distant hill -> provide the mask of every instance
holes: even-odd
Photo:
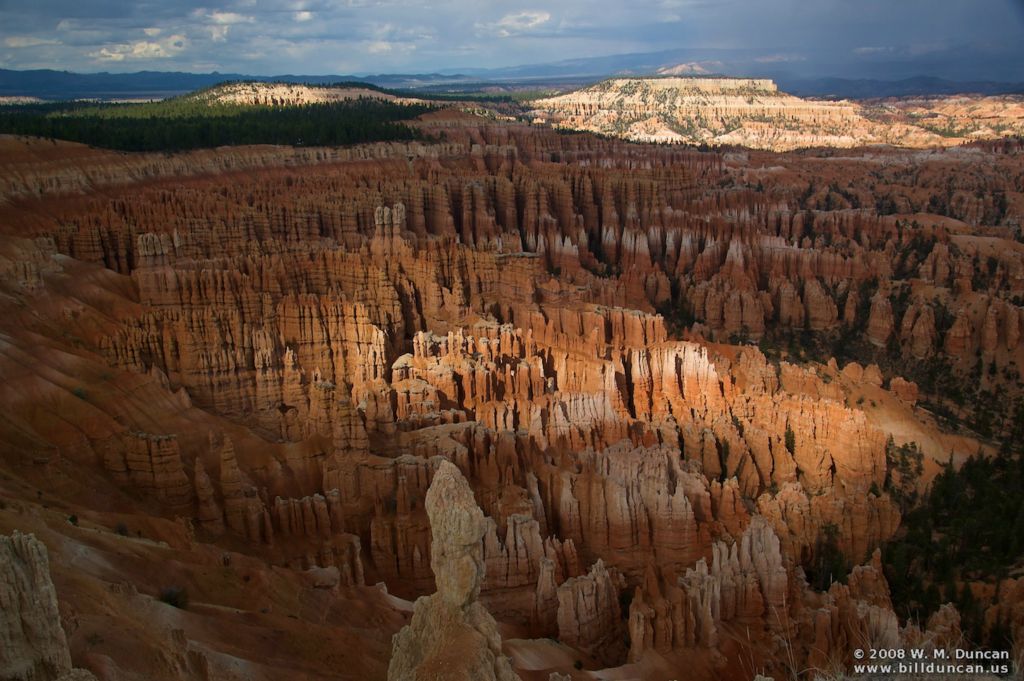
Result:
[[[371,78],[348,76],[277,75],[273,76],[254,76],[232,73],[194,73],[145,71],[121,74],[105,73],[83,74],[64,71],[44,70],[22,71],[0,69],[0,96],[36,97],[49,100],[66,99],[156,99],[170,97],[208,88],[226,82],[248,81],[324,85],[342,82],[351,84],[360,83],[370,86],[384,86],[408,82],[409,76],[378,76]]]
[[[186,95],[183,99],[212,104],[253,106],[291,106],[340,102],[361,98],[367,98],[391,101],[407,101],[373,84],[355,81],[318,85],[281,82],[247,81],[240,81],[221,84]]]
[[[173,151],[236,145],[267,144],[302,146],[335,146],[382,141],[420,139],[419,131],[404,123],[433,109],[421,100],[398,97],[375,86],[348,82],[330,86],[253,82],[233,82],[158,101],[124,103],[77,101],[11,103],[0,107],[0,134],[22,135],[75,142],[121,151]]]

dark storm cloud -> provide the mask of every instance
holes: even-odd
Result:
[[[985,77],[996,63],[1002,71],[997,77],[1024,79],[1024,15],[1020,0],[621,0],[615,2],[508,0],[481,3],[473,0],[186,0],[182,2],[112,0],[0,0],[0,66],[11,68],[57,68],[81,71],[158,69],[238,71],[248,73],[345,73],[398,71],[411,72],[460,67],[495,67],[628,52],[649,52],[686,48],[705,55],[709,68],[770,68],[802,73],[848,72],[851,76],[901,64],[908,69],[949,70],[952,77]]]

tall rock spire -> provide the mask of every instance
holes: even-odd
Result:
[[[388,681],[514,681],[519,679],[501,650],[501,639],[494,619],[477,599],[485,573],[482,539],[487,527],[484,515],[475,502],[471,488],[457,467],[448,461],[442,461],[427,492],[425,504],[431,527],[431,565],[437,587],[436,593],[417,600],[411,622],[394,637]]]

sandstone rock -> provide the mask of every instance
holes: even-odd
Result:
[[[815,278],[805,282],[804,291],[804,302],[806,310],[807,327],[812,330],[819,331],[830,329],[836,325],[838,317],[837,306],[832,298]]]
[[[880,572],[881,566],[876,554],[871,564],[855,568],[858,572],[854,583],[849,586],[834,582],[827,593],[827,597],[823,607],[813,614],[815,634],[807,664],[817,665],[826,664],[837,659],[846,665],[854,660],[853,650],[877,647],[899,647],[901,643],[898,621],[888,600],[888,589]],[[864,584],[872,585],[867,591],[862,590]]]
[[[862,376],[862,380],[869,385],[880,386],[883,384],[883,377],[880,369],[877,364],[870,364],[865,368]]]
[[[535,101],[537,118],[560,126],[618,136],[635,141],[728,144],[779,151],[812,146],[850,147],[882,141],[914,146],[942,138],[917,125],[919,115],[941,115],[932,109],[921,110],[911,103],[889,110],[900,115],[900,124],[877,123],[860,105],[849,102],[808,101],[780,92],[773,81],[763,79],[660,77],[656,78],[618,78],[569,93]],[[1003,125],[1021,128],[1016,119],[1002,111]],[[958,143],[962,138],[952,138],[938,144]],[[1001,110],[996,99],[991,106],[993,112]],[[700,116],[705,111],[715,111],[715,117]]]
[[[954,605],[947,603],[940,606],[938,610],[931,614],[926,622],[925,634],[927,643],[937,649],[951,650],[964,640],[961,628],[961,616]]]
[[[558,605],[557,616],[559,640],[608,662],[613,663],[623,652],[622,643],[625,632],[620,612],[619,595],[625,584],[623,576],[614,568],[607,568],[600,559],[594,564],[586,575],[570,579],[559,586],[557,591]]]
[[[197,505],[197,517],[201,527],[212,534],[219,535],[224,532],[224,515],[215,497],[214,488],[201,459],[197,458],[196,463],[194,480]]]
[[[908,309],[901,323],[901,334],[904,340],[909,340],[910,355],[918,359],[923,359],[933,355],[937,336],[935,327],[934,312],[931,305],[916,303]]]
[[[49,681],[61,679],[93,679],[93,675],[82,670],[73,670],[68,644],[61,624],[56,592],[50,576],[48,553],[45,546],[32,535],[16,531],[10,536],[0,536],[0,645],[0,673],[3,679],[13,681]]]
[[[995,352],[999,345],[1000,329],[1000,311],[998,306],[994,304],[990,304],[987,309],[981,332],[981,349],[985,352],[990,354]]]
[[[547,557],[539,559],[539,574],[536,587],[534,606],[531,621],[537,631],[553,636],[558,630],[558,613],[559,609],[558,590],[558,583],[555,576],[555,563]]]
[[[115,479],[122,484],[131,486],[146,495],[151,495],[158,501],[166,504],[173,509],[188,508],[192,503],[193,489],[184,471],[178,442],[176,436],[158,436],[141,433],[134,433],[123,437],[123,451],[112,449],[104,459],[104,463]]]
[[[888,297],[878,292],[872,299],[868,321],[867,338],[873,344],[879,347],[885,347],[894,329],[894,319],[891,304]]]
[[[784,555],[795,556],[812,552],[825,524],[843,525],[836,538],[844,555],[867,555],[895,533],[899,522],[899,513],[893,502],[885,497],[868,497],[862,494],[846,494],[838,490],[832,490],[827,494],[809,497],[799,484],[786,483],[775,496],[762,495],[757,502],[758,512],[771,524],[783,547]]]
[[[406,636],[408,659],[448,660],[434,631],[461,638],[482,668],[500,674],[500,648],[474,602],[528,636],[557,636],[560,610],[577,645],[611,653],[620,622],[605,619],[618,574],[636,590],[629,614],[630,658],[705,673],[731,655],[740,625],[753,638],[751,668],[776,668],[786,639],[801,670],[813,646],[842,659],[858,636],[891,640],[892,619],[878,570],[856,569],[845,593],[811,592],[798,577],[830,524],[845,556],[866,556],[894,535],[900,515],[890,498],[869,491],[885,481],[885,427],[894,428],[889,411],[845,406],[849,392],[883,385],[878,366],[802,366],[748,344],[762,335],[772,344],[839,324],[837,299],[854,350],[874,341],[926,360],[941,347],[990,354],[1000,371],[985,380],[1013,394],[1012,367],[1022,328],[1014,297],[1024,291],[1024,258],[998,236],[973,237],[956,220],[985,225],[998,185],[1020,174],[1016,157],[976,143],[952,156],[873,148],[870,164],[856,158],[644,147],[438,110],[414,123],[447,141],[313,150],[221,150],[154,158],[1,138],[0,195],[23,197],[5,205],[0,250],[2,410],[0,465],[53,485],[45,503],[138,505],[157,515],[192,516],[212,557],[234,550],[271,601],[318,585],[339,633],[354,619],[398,628],[396,612],[357,586],[369,579],[410,600],[438,589]],[[479,599],[450,604],[452,569],[435,576],[426,496],[436,465],[439,456],[461,469],[485,518],[471,521]],[[177,551],[191,540],[180,524],[140,517],[130,565],[111,557],[112,568],[139,568],[168,545]],[[269,620],[230,633],[193,625],[198,612],[188,615],[192,651],[229,649],[243,663],[263,663],[237,643]],[[945,186],[953,162],[964,179],[948,218],[921,213]],[[191,670],[184,631],[171,649],[142,647],[138,656]],[[370,641],[361,657],[367,677],[382,675],[386,653]],[[949,340],[943,309],[962,311],[972,332]],[[205,588],[212,614],[238,607],[228,593]],[[990,615],[1016,622],[1009,586]],[[282,630],[314,641],[319,624],[298,621]],[[912,402],[915,387],[892,378],[891,393]],[[876,199],[913,218],[873,214]],[[280,664],[296,664],[297,647],[284,646]],[[326,674],[322,660],[304,659],[309,674]],[[121,618],[125,602],[104,603],[110,618]],[[857,325],[876,283],[867,328]],[[601,558],[608,578],[583,573]],[[924,437],[947,441],[924,420]]]
[[[890,391],[894,394],[901,400],[911,405],[915,404],[918,398],[918,388],[916,383],[909,381],[897,376],[892,378],[890,382]]]
[[[850,362],[843,367],[842,371],[844,376],[854,383],[860,383],[864,376],[864,369],[858,362]]]
[[[411,623],[394,637],[392,656],[388,671],[388,681],[406,681],[436,679],[473,681],[491,679],[510,681],[518,678],[501,651],[501,641],[494,620],[477,600],[484,577],[483,546],[482,541],[486,528],[483,515],[474,500],[472,491],[460,472],[453,464],[443,461],[438,468],[426,497],[426,509],[430,518],[433,540],[431,546],[431,565],[437,585],[437,593],[417,600]]]
[[[957,313],[954,321],[952,325],[946,333],[944,341],[944,349],[947,354],[953,357],[962,357],[966,355],[972,345],[972,341],[973,331],[971,321],[965,309],[961,309]]]
[[[74,669],[62,675],[58,679],[58,681],[95,681],[96,677],[89,671],[82,669]]]
[[[273,532],[269,514],[256,488],[241,470],[238,464],[233,443],[230,439],[225,439],[220,449],[220,473],[219,478],[224,509],[225,523],[230,530],[252,542],[272,541]]]

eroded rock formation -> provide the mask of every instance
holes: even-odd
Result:
[[[501,650],[501,639],[494,620],[478,599],[485,572],[482,541],[486,528],[483,514],[475,503],[472,490],[456,466],[443,460],[436,470],[425,500],[426,511],[430,519],[432,543],[430,560],[437,587],[435,594],[417,600],[410,624],[396,635],[388,673],[389,681],[421,681],[447,679],[454,681],[514,681],[518,678]]]
[[[10,536],[0,535],[0,633],[0,677],[7,681],[88,681],[95,678],[86,671],[73,669],[68,643],[61,623],[56,591],[50,576],[48,555],[45,545],[33,536],[16,531]]]
[[[536,117],[567,127],[615,135],[636,141],[702,143],[742,146],[779,151],[812,146],[850,147],[880,142],[914,147],[947,146],[978,138],[996,138],[1022,131],[1024,106],[1017,97],[962,97],[936,101],[915,100],[874,103],[807,100],[781,92],[773,81],[765,79],[706,77],[663,77],[655,78],[613,78],[579,90],[533,102]],[[938,130],[962,130],[961,134],[940,134]],[[993,122],[979,124],[981,114]],[[922,117],[934,122],[923,125]]]
[[[749,679],[730,645],[748,635],[754,664],[782,678],[809,663],[847,662],[852,640],[902,636],[872,554],[900,529],[886,444],[921,443],[929,475],[944,461],[977,453],[979,440],[939,429],[930,410],[937,404],[969,411],[975,404],[937,386],[980,386],[1010,406],[1019,395],[1024,255],[1002,234],[1019,215],[1018,157],[980,145],[929,155],[874,148],[837,157],[646,147],[445,113],[417,123],[444,142],[321,150],[247,149],[168,156],[118,156],[66,146],[65,163],[29,141],[5,158],[4,195],[22,197],[0,206],[0,370],[4,374],[1,492],[18,502],[0,510],[3,527],[44,526],[89,558],[66,574],[74,607],[71,651],[95,668],[144,678],[227,677],[244,661],[254,679],[282,679],[310,646],[332,652],[301,667],[308,677],[382,678],[408,600],[422,597],[394,668],[400,678],[427,678],[446,663],[495,676],[571,674],[574,666],[637,664],[654,680],[687,663],[695,679]],[[103,626],[148,631],[156,607],[176,624],[132,643],[146,653],[131,657],[99,637]],[[1017,622],[1019,591],[1010,582],[984,596],[994,622]],[[817,567],[825,545],[859,568],[846,585],[830,586]],[[185,615],[157,601],[162,587],[188,584],[196,607]],[[919,635],[949,636],[956,628],[948,611]],[[461,638],[474,655],[451,658],[441,635]],[[285,639],[280,658],[261,656],[267,635]],[[513,633],[504,659],[494,620]]]

